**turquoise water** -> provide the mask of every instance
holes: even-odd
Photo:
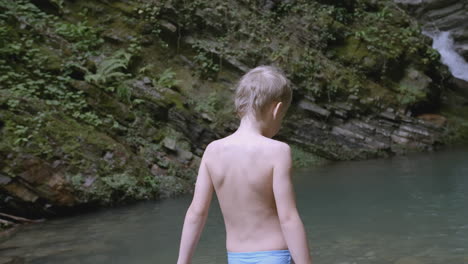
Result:
[[[413,264],[430,263],[468,263],[468,148],[375,160],[333,163],[317,168],[296,170],[294,176],[299,210],[307,230],[314,262],[343,264],[382,263]],[[130,206],[108,209],[73,217],[51,220],[43,223],[25,226],[12,238],[0,244],[0,256],[16,256],[19,263],[94,263],[126,263],[175,263],[183,218],[191,197],[187,196],[158,202],[145,202]],[[213,201],[208,221],[195,255],[193,264],[226,263],[224,226],[217,202]]]

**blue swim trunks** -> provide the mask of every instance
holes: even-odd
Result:
[[[228,252],[228,264],[291,264],[291,256],[289,250],[275,250],[271,251],[265,251],[243,252]]]

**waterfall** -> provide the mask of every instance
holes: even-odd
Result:
[[[468,64],[464,58],[455,50],[454,41],[449,32],[445,31],[436,32],[432,32],[424,31],[423,33],[433,39],[433,43],[432,47],[438,51],[441,55],[442,63],[448,66],[450,71],[455,77],[463,80],[468,81]]]

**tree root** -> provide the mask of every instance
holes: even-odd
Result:
[[[35,223],[42,222],[46,219],[40,219],[34,220],[21,217],[11,215],[4,213],[0,213],[0,216],[6,218],[14,220],[18,222],[25,223]],[[15,223],[7,220],[0,219],[0,223],[4,223],[3,222],[14,224]]]

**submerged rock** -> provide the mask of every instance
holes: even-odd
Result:
[[[394,263],[397,264],[425,264],[426,262],[421,259],[422,258],[416,257],[404,257],[400,259],[399,259]]]
[[[26,263],[24,259],[20,257],[0,257],[0,264],[21,264]]]

